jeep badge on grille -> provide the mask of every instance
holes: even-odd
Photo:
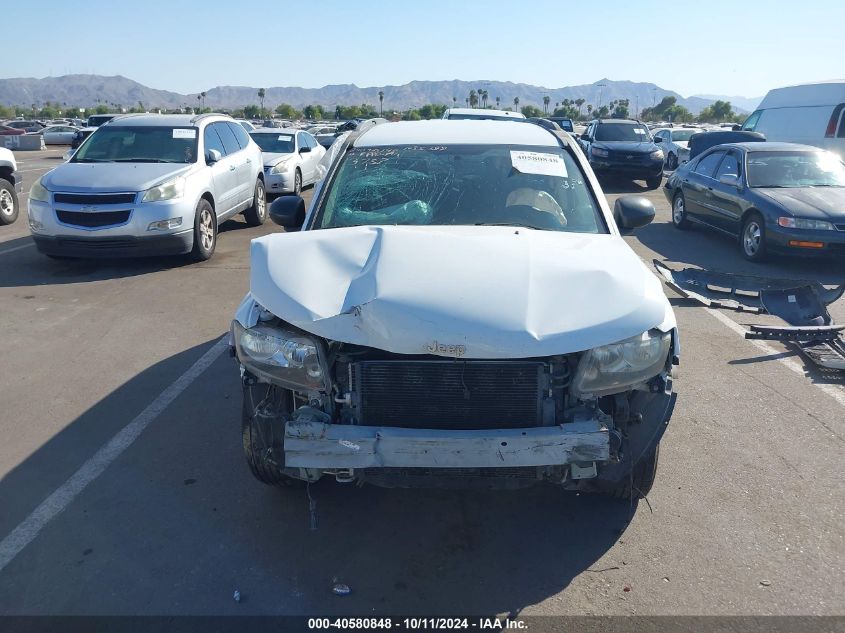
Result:
[[[462,345],[447,345],[439,343],[435,339],[431,344],[427,345],[426,349],[429,353],[434,354],[447,355],[457,357],[463,356],[466,352],[466,347]]]

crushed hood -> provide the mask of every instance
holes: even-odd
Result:
[[[433,354],[471,358],[521,358],[568,353],[618,341],[674,321],[659,282],[620,237],[608,234],[592,235],[503,227],[448,227],[362,226],[269,235],[253,240],[251,248],[251,295],[259,304],[288,323],[327,339],[362,345],[402,354]]]

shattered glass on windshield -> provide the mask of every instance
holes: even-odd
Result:
[[[510,225],[549,230],[593,233],[606,232],[599,218],[599,211],[584,182],[582,172],[570,156],[558,148],[519,148],[487,145],[483,146],[421,146],[354,148],[344,157],[316,223],[318,229],[364,225]]]

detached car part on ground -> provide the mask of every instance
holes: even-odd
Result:
[[[828,289],[815,281],[804,281],[788,279],[769,279],[746,275],[713,272],[691,268],[674,271],[658,260],[654,260],[654,266],[667,284],[684,297],[696,300],[706,306],[776,316],[787,322],[788,326],[752,325],[745,335],[746,339],[778,340],[793,345],[813,363],[824,369],[845,371],[845,340],[842,335],[845,325],[835,325],[826,307],[845,294],[845,284]]]
[[[252,241],[250,289],[232,323],[231,340],[244,379],[243,438],[248,463],[257,479],[275,485],[324,477],[389,486],[464,486],[519,487],[543,482],[623,496],[647,494],[654,478],[659,443],[675,405],[671,368],[678,361],[679,345],[674,315],[659,283],[621,238],[618,226],[627,231],[650,222],[655,212],[650,201],[634,196],[620,198],[612,216],[593,174],[568,135],[521,123],[489,121],[386,123],[342,140],[307,213],[301,197],[280,197],[271,207],[270,218],[293,232],[265,236]]]
[[[0,225],[8,225],[13,223],[19,215],[19,202],[18,195],[21,191],[22,183],[21,175],[17,171],[16,162],[13,153],[5,148],[0,148]]]

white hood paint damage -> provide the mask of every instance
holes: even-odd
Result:
[[[281,319],[301,329],[327,339],[368,346],[399,354],[435,354],[448,357],[496,359],[535,357],[575,352],[628,338],[655,327],[665,331],[675,326],[673,314],[657,278],[653,276],[620,237],[543,231],[510,227],[449,227],[363,226],[270,235],[253,240],[251,248],[251,290],[238,315],[242,320],[249,320],[251,298]]]

